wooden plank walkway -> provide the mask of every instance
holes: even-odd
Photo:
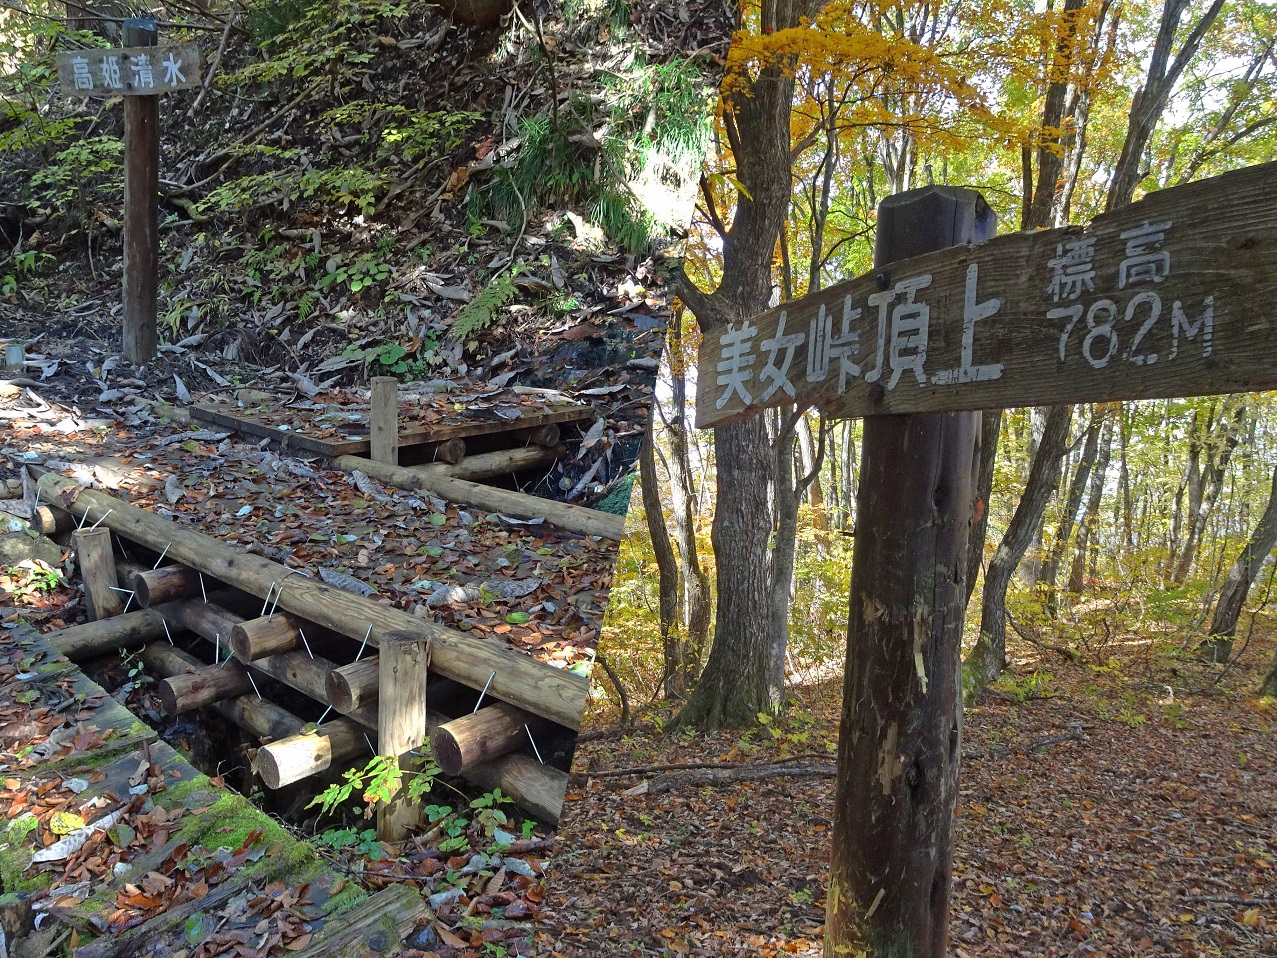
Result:
[[[294,409],[263,404],[243,408],[228,404],[202,404],[189,407],[190,414],[197,419],[247,434],[271,439],[285,448],[300,449],[330,458],[345,455],[366,455],[371,449],[368,407],[329,406],[322,409]],[[507,418],[494,409],[474,410],[453,413],[446,422],[427,422],[419,418],[420,405],[406,401],[400,403],[399,446],[410,446],[527,430],[542,426],[590,419],[595,415],[592,407],[573,403],[556,403],[533,407],[511,407]]]
[[[310,844],[300,841],[238,794],[203,775],[30,628],[0,630],[0,830],[0,919],[10,934],[47,937],[50,950],[60,942],[80,958],[120,958],[124,955],[169,955],[194,952],[302,956],[384,954],[394,951],[427,910],[418,890],[408,886],[391,887],[370,898],[365,890],[329,868]],[[38,931],[33,926],[40,913],[47,915]]]

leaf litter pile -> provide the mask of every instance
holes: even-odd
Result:
[[[129,426],[104,420],[85,421],[58,403],[32,407],[31,392],[9,399],[8,408],[27,412],[10,420],[11,432],[3,449],[13,463],[41,462],[171,519],[361,594],[379,596],[402,608],[472,634],[505,642],[555,666],[587,671],[598,633],[617,548],[615,542],[564,532],[536,520],[526,521],[465,508],[430,495],[393,489],[365,475],[332,470],[319,458],[300,459],[271,450],[266,442],[233,433],[154,421]]]
[[[1103,666],[1035,661],[1036,650],[1020,648],[1016,672],[1049,671],[1050,678],[1022,702],[994,691],[966,716],[956,835],[950,954],[959,958],[1117,956],[1277,956],[1277,705],[1253,697],[1277,647],[1277,628],[1261,619],[1241,659],[1224,673],[1177,649],[1127,645]],[[800,710],[776,724],[755,732],[701,736],[610,730],[579,746],[535,954],[548,956],[821,955],[833,806],[833,767],[841,682],[797,688]],[[806,764],[805,775],[787,777],[786,768]]]

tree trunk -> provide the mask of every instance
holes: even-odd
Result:
[[[1221,588],[1209,631],[1210,635],[1231,636],[1235,633],[1237,621],[1246,597],[1264,561],[1277,545],[1277,468],[1274,468],[1270,496],[1265,510],[1249,541],[1229,571]]]
[[[640,451],[640,487],[647,525],[658,569],[658,619],[663,652],[664,692],[666,699],[681,698],[686,690],[680,684],[686,673],[682,637],[678,634],[679,574],[678,564],[668,533],[660,497],[655,465],[655,414],[649,409],[648,431]]]
[[[1098,406],[1094,409],[1086,430],[1082,452],[1070,482],[1063,511],[1044,567],[1041,581],[1045,588],[1045,604],[1049,614],[1054,617],[1056,613],[1056,588],[1058,568],[1071,535],[1081,501],[1096,460],[1103,415]]]
[[[1171,578],[1172,585],[1180,585],[1185,581],[1192,566],[1201,538],[1219,495],[1233,453],[1241,438],[1241,427],[1246,415],[1246,408],[1243,402],[1235,408],[1231,415],[1220,414],[1222,435],[1213,435],[1209,419],[1203,437],[1194,432],[1190,447],[1189,486],[1190,504],[1183,544],[1175,563]],[[1199,468],[1196,453],[1206,452],[1206,462]]]
[[[774,520],[770,507],[771,448],[762,416],[751,421],[716,427],[717,499],[712,535],[716,558],[718,594],[713,646],[700,681],[673,726],[742,726],[756,723],[758,714],[776,712],[783,692],[769,681],[771,649],[768,641],[772,564],[769,549]],[[791,64],[785,63],[763,67],[752,82],[744,83],[724,97],[723,128],[731,148],[738,188],[730,228],[724,228],[716,210],[709,211],[722,239],[722,270],[717,288],[707,295],[684,276],[679,284],[680,297],[696,316],[705,337],[720,335],[729,325],[767,309],[771,299],[773,254],[787,215],[792,182],[790,120],[794,87]],[[792,27],[821,8],[821,1],[763,0],[760,23],[764,34]]]
[[[964,663],[962,679],[964,700],[969,704],[995,679],[1005,665],[1006,590],[1060,479],[1061,462],[1066,449],[1073,406],[1050,406],[1024,491],[1001,542],[986,571],[982,604],[980,632],[976,644]]]
[[[670,418],[665,424],[669,450],[666,461],[672,500],[677,547],[681,563],[684,592],[684,629],[685,641],[683,662],[685,673],[680,685],[684,690],[691,687],[699,674],[708,642],[713,606],[712,592],[708,574],[702,566],[696,534],[696,504],[688,443],[688,431],[686,419],[686,358],[683,353],[682,316],[672,325],[668,337],[672,383],[672,406]]]
[[[972,526],[968,542],[968,551],[965,569],[966,574],[964,608],[968,605],[978,576],[983,566],[984,553],[988,524],[988,505],[991,494],[1003,416],[1003,410],[985,410],[982,416],[978,466],[975,491],[975,509]]]
[[[807,496],[811,511],[811,520],[815,535],[817,547],[823,551],[828,543],[829,522],[823,489],[820,477],[820,466],[816,458],[816,442],[806,415],[799,419],[796,427],[803,471],[814,476],[807,489]]]
[[[772,550],[771,599],[769,618],[770,646],[768,684],[783,693],[786,671],[786,652],[788,641],[793,576],[796,558],[798,522],[797,517],[801,491],[795,484],[794,466],[795,438],[793,425],[799,414],[790,407],[782,406],[778,412],[781,424],[773,446],[774,463],[773,507],[775,518],[775,531]]]
[[[743,422],[719,427],[715,430],[717,465],[717,503],[712,535],[718,573],[718,598],[713,643],[702,677],[674,725],[708,728],[741,727],[756,724],[758,714],[773,714],[779,706],[781,690],[770,685],[770,650],[771,526],[769,504],[771,465],[765,419],[760,416]]]
[[[1098,445],[1096,460],[1091,477],[1090,486],[1083,514],[1079,521],[1078,531],[1068,584],[1069,593],[1080,594],[1084,589],[1087,550],[1097,521],[1105,483],[1106,475],[1111,456],[1113,425],[1111,418],[1106,418]]]

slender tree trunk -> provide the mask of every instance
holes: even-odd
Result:
[[[823,551],[827,547],[829,527],[828,512],[816,457],[816,442],[812,432],[808,418],[804,414],[796,426],[803,471],[814,476],[807,489],[807,497],[811,510],[813,527],[815,531],[817,548]],[[823,419],[820,426],[823,430]]]
[[[663,667],[664,693],[667,699],[682,697],[685,691],[681,684],[686,674],[683,642],[678,631],[679,573],[677,560],[669,538],[660,497],[655,464],[655,447],[654,412],[650,411],[648,429],[639,456],[641,495],[658,570],[658,614],[664,661]]]
[[[788,643],[791,590],[797,550],[797,519],[800,491],[795,488],[794,463],[794,420],[799,414],[786,405],[779,410],[781,423],[773,448],[774,462],[774,511],[776,522],[772,553],[772,575],[769,619],[770,649],[769,685],[778,690],[782,700],[786,671],[786,651]]]
[[[1041,581],[1045,588],[1045,604],[1050,616],[1054,617],[1056,613],[1056,589],[1058,568],[1070,538],[1090,475],[1096,459],[1103,416],[1100,407],[1095,407],[1086,429],[1082,451],[1068,487],[1064,506],[1048,556],[1044,564]]]
[[[1066,449],[1073,406],[1049,406],[1042,435],[1032,462],[1026,486],[1002,540],[986,571],[982,605],[980,631],[976,644],[963,665],[963,694],[965,702],[972,703],[1005,667],[1006,590],[1052,494],[1059,481],[1062,458]]]
[[[1106,414],[1084,512],[1079,523],[1068,587],[1071,593],[1080,594],[1084,587],[1087,550],[1098,518],[1111,451],[1113,428],[1112,418]]]
[[[1235,408],[1231,416],[1221,414],[1222,436],[1211,435],[1209,421],[1207,427],[1208,436],[1203,440],[1206,461],[1199,471],[1190,453],[1190,508],[1182,548],[1176,560],[1171,579],[1173,585],[1180,585],[1186,580],[1208,521],[1218,499],[1232,455],[1242,436],[1241,428],[1246,414],[1246,406],[1242,404]]]
[[[983,564],[988,525],[989,501],[991,495],[1003,415],[1002,409],[984,411],[982,417],[978,466],[975,487],[975,507],[969,540],[965,571],[965,589],[964,608],[968,605]]]
[[[690,688],[699,674],[708,643],[713,609],[712,592],[709,577],[701,562],[696,532],[696,502],[690,456],[686,415],[686,383],[681,320],[680,316],[668,333],[672,377],[671,415],[666,425],[669,453],[667,458],[677,547],[681,562],[684,591],[684,633],[686,637],[683,688]]]
[[[1235,633],[1237,621],[1246,597],[1263,562],[1277,545],[1277,467],[1274,467],[1270,496],[1266,508],[1250,539],[1229,571],[1221,588],[1209,631],[1210,635],[1231,636]]]
[[[1135,548],[1135,541],[1133,529],[1133,503],[1127,453],[1130,435],[1130,408],[1125,402],[1120,405],[1120,453],[1119,482],[1121,498],[1123,540],[1127,554],[1131,554]]]

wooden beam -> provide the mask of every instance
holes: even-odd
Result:
[[[322,657],[312,657],[305,652],[293,651],[253,660],[250,670],[272,678],[311,697],[325,707],[330,704],[326,694],[327,675],[334,667],[332,662]],[[214,595],[207,604],[200,599],[189,599],[170,604],[173,618],[183,627],[213,642],[219,636],[224,653],[228,648],[228,636],[232,635],[235,626],[243,622],[243,618],[219,604],[220,595]],[[356,709],[337,709],[350,717],[374,730],[377,726],[377,711],[375,707],[364,706]]]
[[[234,625],[230,634],[231,645],[237,658],[244,662],[251,662],[258,659],[291,651],[302,647],[305,621],[288,613],[277,612],[273,615],[240,621]]]
[[[175,564],[148,570],[141,570],[128,577],[127,587],[134,591],[138,603],[144,608],[160,603],[201,594],[201,585],[198,571],[185,566]],[[212,588],[215,584],[206,582],[203,588]]]
[[[123,349],[125,360],[137,366],[155,359],[157,346],[157,300],[159,253],[158,228],[158,178],[159,164],[158,95],[128,95],[123,98],[125,157],[124,208]],[[155,20],[134,18],[124,22],[122,33],[125,47],[156,46],[158,34]]]
[[[51,536],[72,531],[76,526],[76,520],[72,515],[64,510],[44,505],[39,505],[33,511],[30,521],[32,529],[38,533],[47,536]]]
[[[168,607],[158,606],[56,631],[47,637],[51,645],[73,662],[80,663],[125,648],[133,648],[165,637],[164,619]]]
[[[474,766],[517,750],[528,742],[525,726],[540,725],[538,717],[503,703],[492,703],[472,714],[459,717],[434,729],[431,735],[432,754],[445,773],[452,775],[465,775]]]
[[[468,456],[455,464],[436,462],[411,467],[407,467],[428,477],[442,476],[474,481],[510,474],[529,469],[547,468],[566,454],[566,446],[559,444],[547,446],[529,445]]]
[[[209,705],[253,692],[253,686],[244,667],[234,660],[226,660],[220,665],[203,666],[192,671],[173,675],[159,683],[159,693],[166,712],[170,715],[182,714]]]
[[[427,740],[427,676],[429,661],[429,645],[415,633],[391,632],[383,636],[379,651],[378,754],[402,761],[402,757],[425,744]],[[378,804],[377,831],[379,840],[395,842],[405,840],[409,828],[419,820],[419,809],[406,798],[407,784],[390,801]]]
[[[278,789],[324,771],[331,767],[347,763],[359,757],[372,758],[371,734],[363,725],[347,718],[340,718],[325,723],[313,731],[306,732],[300,731],[259,748],[256,758],[258,772],[268,788]]]
[[[393,377],[379,376],[371,379],[370,436],[370,456],[376,462],[398,466],[399,431],[398,381]]]
[[[379,656],[373,655],[352,663],[336,667],[328,674],[326,688],[329,701],[341,711],[352,711],[366,706],[370,706],[378,699],[378,684],[380,673],[380,665]]]
[[[85,594],[85,605],[89,621],[98,621],[120,614],[123,608],[122,594],[113,590],[118,586],[110,528],[84,528],[72,534]]]
[[[78,515],[91,507],[98,516],[113,508],[102,523],[118,534],[160,551],[170,543],[169,556],[225,583],[262,598],[277,585],[280,596],[279,607],[361,642],[367,634],[369,646],[377,646],[384,631],[409,631],[431,642],[431,663],[440,674],[481,690],[495,672],[489,694],[567,727],[578,728],[588,686],[586,678],[541,663],[521,653],[453,630],[397,609],[296,574],[294,570],[260,556],[239,551],[226,544],[51,472],[39,479],[42,498]]]
[[[378,949],[382,954],[399,951],[401,943],[421,918],[429,912],[420,890],[412,884],[391,884],[374,895],[353,911],[326,922],[322,930],[303,951],[294,952],[300,958],[361,958],[372,953],[371,943],[380,942],[385,946]]]
[[[423,475],[421,471],[403,467],[392,467],[351,456],[339,456],[332,461],[335,467],[348,471],[359,470],[392,486],[429,492],[448,500],[520,519],[540,519],[567,531],[619,541],[624,531],[624,517],[603,512],[441,475]]]
[[[240,696],[212,703],[212,708],[237,725],[261,740],[268,741],[296,734],[304,725],[301,719],[267,699],[261,698],[254,689]],[[142,649],[142,660],[146,666],[161,676],[167,678],[205,667],[196,657],[166,642],[151,642]]]

